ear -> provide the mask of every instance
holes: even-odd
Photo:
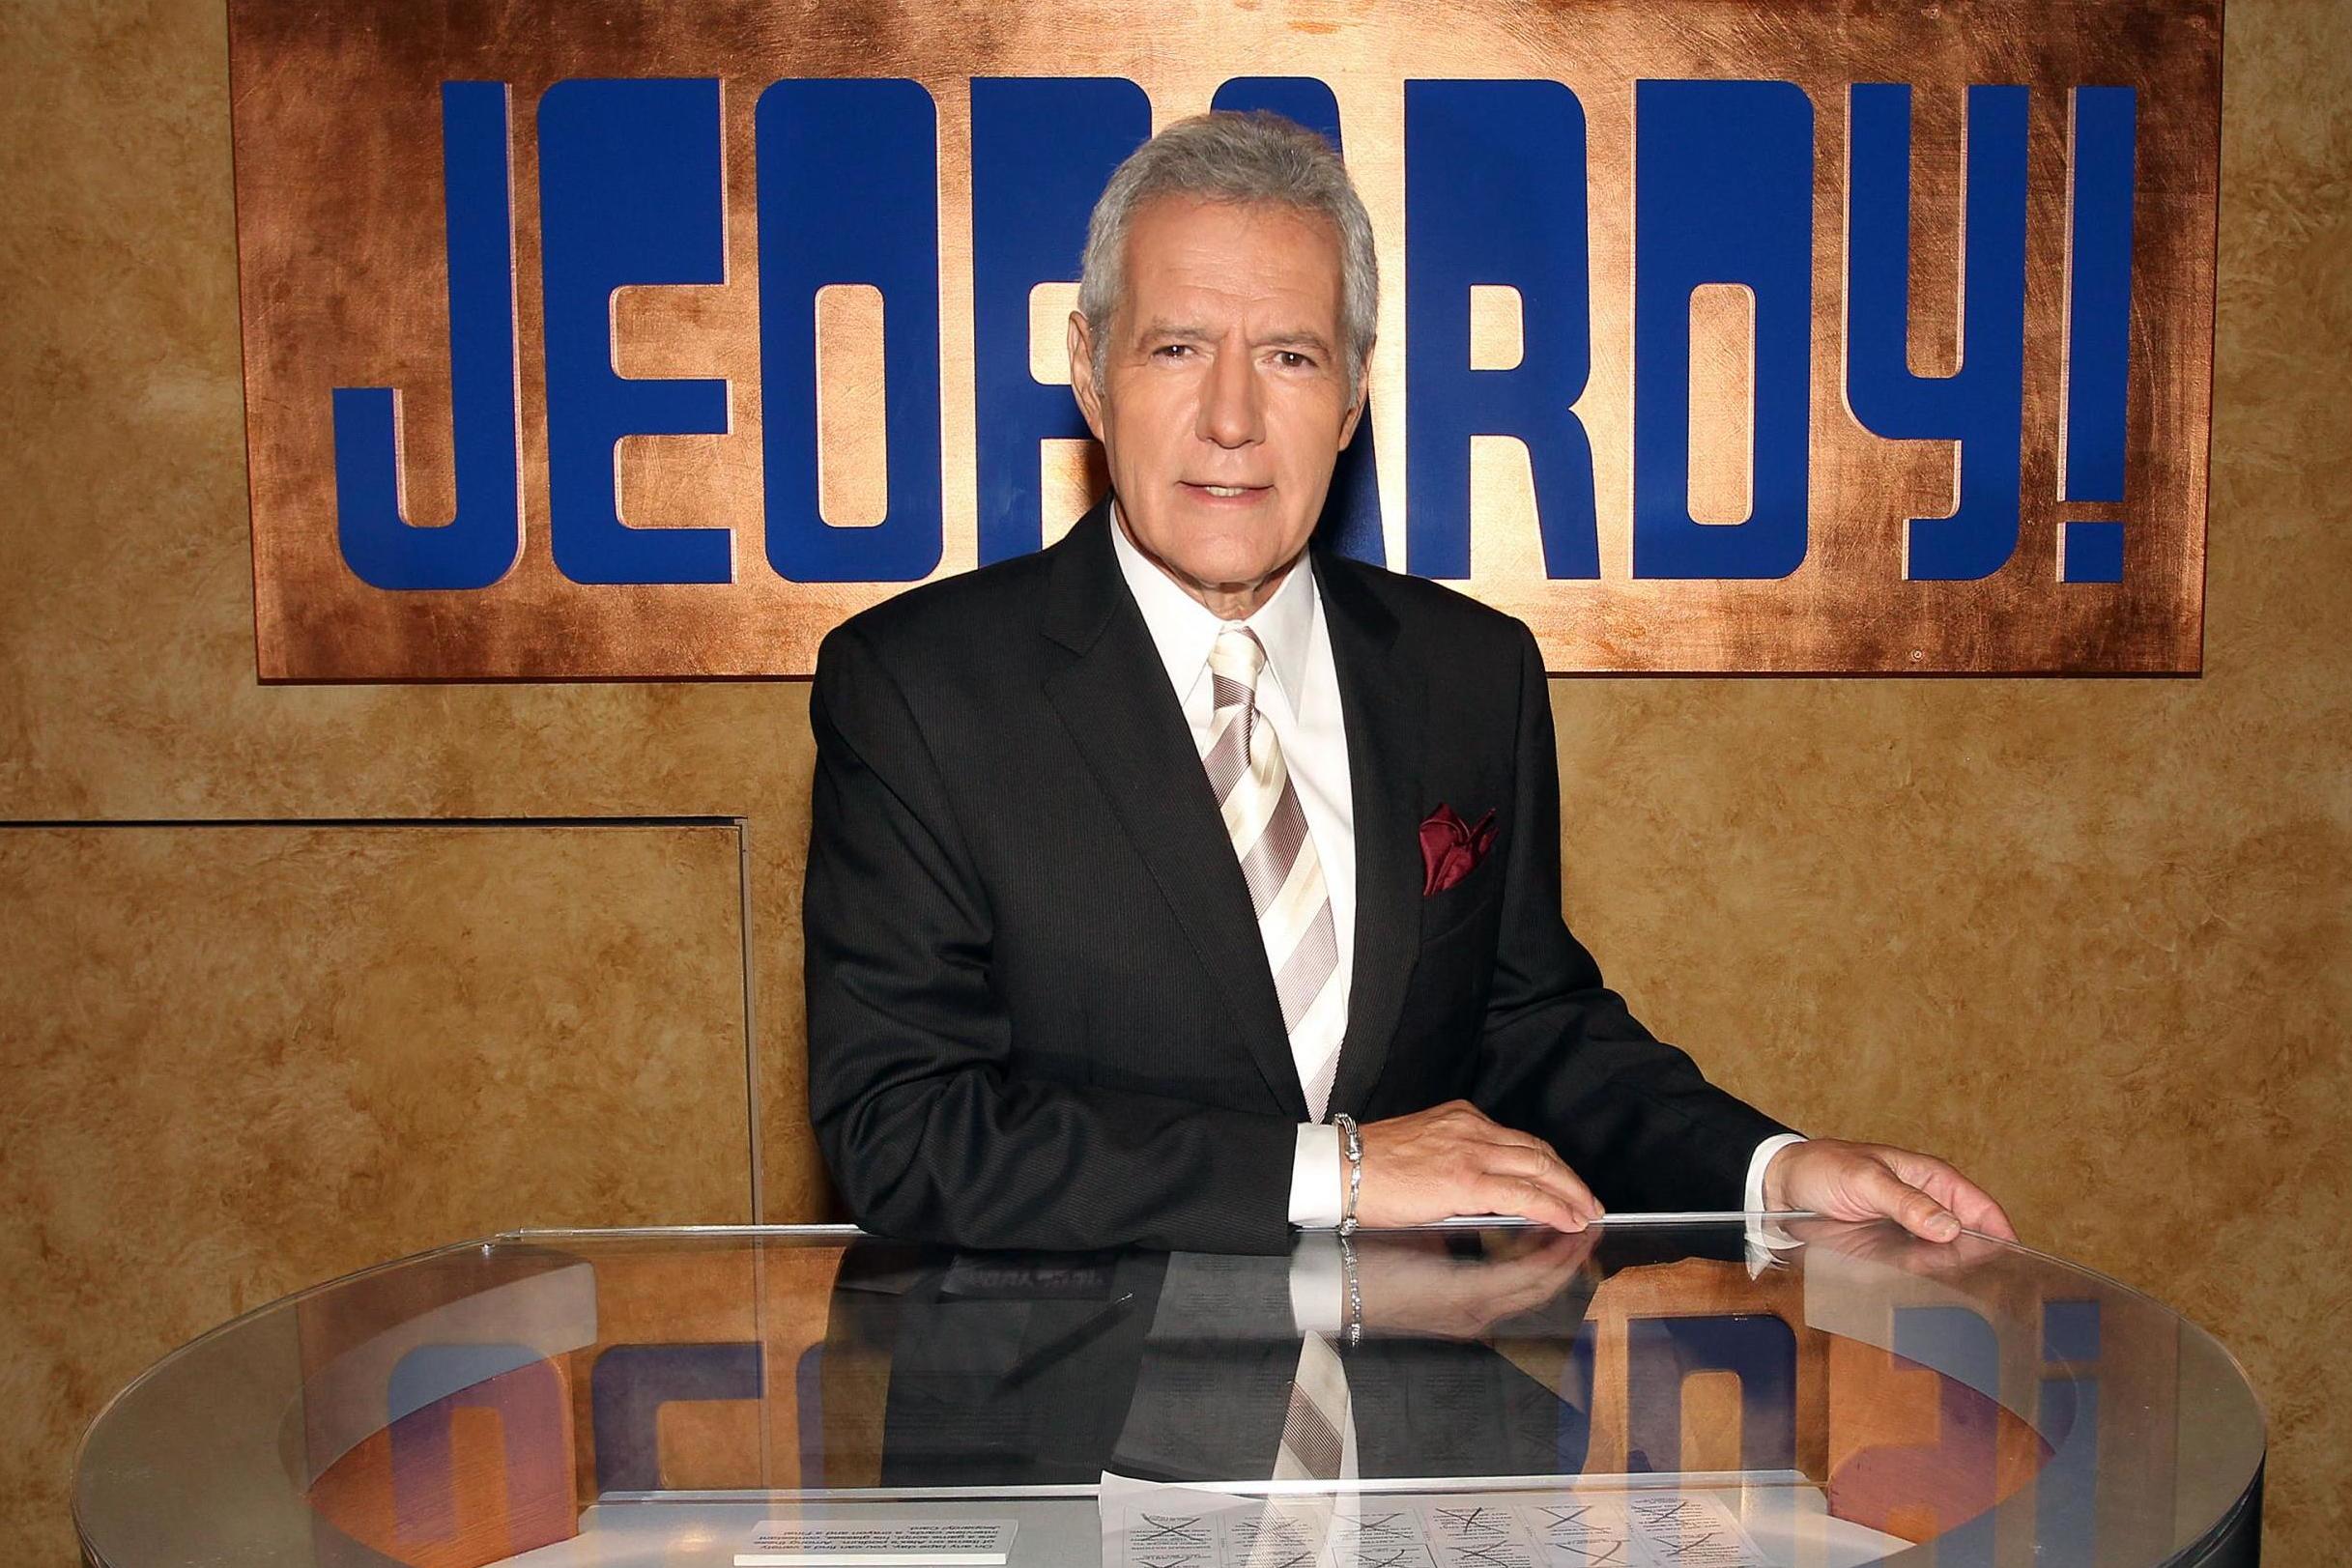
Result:
[[[1103,441],[1102,393],[1094,374],[1092,330],[1081,311],[1073,310],[1069,318],[1067,336],[1071,385],[1082,414],[1092,434],[1098,442]]]
[[[1371,365],[1372,345],[1367,344],[1356,378],[1357,397],[1344,415],[1338,439],[1338,448],[1343,450],[1350,444],[1368,404]]]

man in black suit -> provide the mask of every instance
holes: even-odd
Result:
[[[1107,461],[1112,492],[1050,549],[907,592],[844,624],[823,643],[811,702],[818,752],[805,905],[812,1118],[840,1191],[869,1229],[968,1246],[1284,1251],[1294,1224],[1404,1225],[1491,1212],[1573,1229],[1613,1209],[1806,1208],[1850,1218],[1888,1213],[1930,1238],[2008,1225],[1992,1199],[1929,1155],[1797,1136],[1731,1096],[1635,1021],[1561,920],[1557,758],[1542,661],[1524,625],[1444,587],[1309,548],[1336,458],[1362,415],[1378,290],[1369,225],[1334,154],[1315,136],[1270,116],[1208,115],[1169,128],[1123,164],[1095,211],[1070,343],[1074,389]],[[1362,1123],[1359,1160],[1325,1119]]]

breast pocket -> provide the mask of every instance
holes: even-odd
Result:
[[[1430,934],[1421,942],[1395,1036],[1400,1046],[1391,1050],[1382,1081],[1382,1094],[1403,1097],[1398,1102],[1419,1107],[1466,1094],[1493,975],[1499,897],[1495,891],[1472,892],[1475,875],[1460,887],[1427,900],[1434,906],[1456,891],[1465,893],[1465,901],[1445,910],[1446,925],[1430,927]]]
[[[1491,914],[1501,893],[1501,869],[1496,863],[1497,857],[1491,854],[1451,888],[1422,898],[1420,911],[1421,946],[1424,953],[1460,935],[1468,927]]]

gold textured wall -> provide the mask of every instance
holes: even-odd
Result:
[[[524,1226],[747,1220],[751,1197],[738,827],[723,824],[520,826],[373,824],[0,827],[0,1037],[8,1041],[6,1151],[0,1169],[0,1398],[13,1413],[0,1447],[0,1552],[10,1563],[72,1561],[65,1523],[68,1460],[98,1403],[177,1344],[292,1289],[445,1241]]]
[[[2141,1285],[2214,1326],[2246,1360],[2272,1411],[2272,1560],[2318,1561],[2352,1526],[2339,1455],[2352,1446],[2352,1362],[2337,1329],[2352,1240],[2344,1030],[2352,1014],[2352,657],[2330,611],[2352,575],[2352,506],[2341,484],[2352,339],[2352,11],[2338,0],[2239,0],[2228,12],[2206,672],[2198,681],[1560,681],[1571,912],[1647,1015],[1740,1089],[1808,1127],[1914,1140],[1962,1157],[2006,1195],[2029,1238]],[[254,683],[221,0],[10,0],[0,23],[0,821],[94,823],[59,842],[107,841],[133,822],[348,818],[743,817],[762,1217],[810,1217],[824,1200],[802,1127],[796,903],[810,758],[803,687],[786,684],[261,688]],[[0,968],[1,1159],[50,1142],[77,1100],[31,1095],[36,1041],[71,992],[43,983],[12,934]],[[64,1384],[34,1384],[21,1358],[0,1366],[11,1421],[8,1480],[61,1488],[72,1433],[135,1357],[121,1350]],[[51,905],[102,895],[125,926],[152,929],[191,865],[113,845],[86,850],[112,868],[101,887],[28,862],[0,891],[9,927],[57,920]],[[650,931],[701,882],[654,835],[612,876],[589,856],[531,898],[594,899],[602,927]],[[88,1304],[44,1260],[8,1254],[9,1324],[52,1333]],[[72,1555],[61,1514],[0,1525],[7,1559],[62,1568]],[[23,1195],[10,1228],[103,1199],[97,1166]],[[282,1289],[342,1261],[299,1252],[239,1266],[254,1291]],[[479,899],[505,910],[507,841],[487,830],[472,870]],[[181,1291],[225,1290],[219,1251],[154,1259]],[[229,922],[210,977],[244,973],[273,928]],[[519,995],[484,997],[484,1029],[526,1032],[553,1013]],[[637,955],[583,995],[601,1009],[669,971]],[[703,981],[743,957],[715,915],[705,950],[670,952]],[[123,1310],[123,1333],[158,1346],[190,1325]],[[231,845],[215,829],[158,828],[158,843]],[[593,1190],[578,1212],[631,1217],[616,1195]],[[468,1229],[488,1219],[457,1206],[419,1219]]]

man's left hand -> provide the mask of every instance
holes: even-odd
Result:
[[[1817,1138],[1779,1150],[1766,1167],[1763,1186],[1766,1208],[1776,1211],[1808,1211],[1827,1218],[1843,1220],[1893,1219],[1914,1235],[1931,1241],[1951,1241],[1966,1230],[2012,1241],[2017,1234],[2000,1205],[1943,1159],[1895,1147]]]

